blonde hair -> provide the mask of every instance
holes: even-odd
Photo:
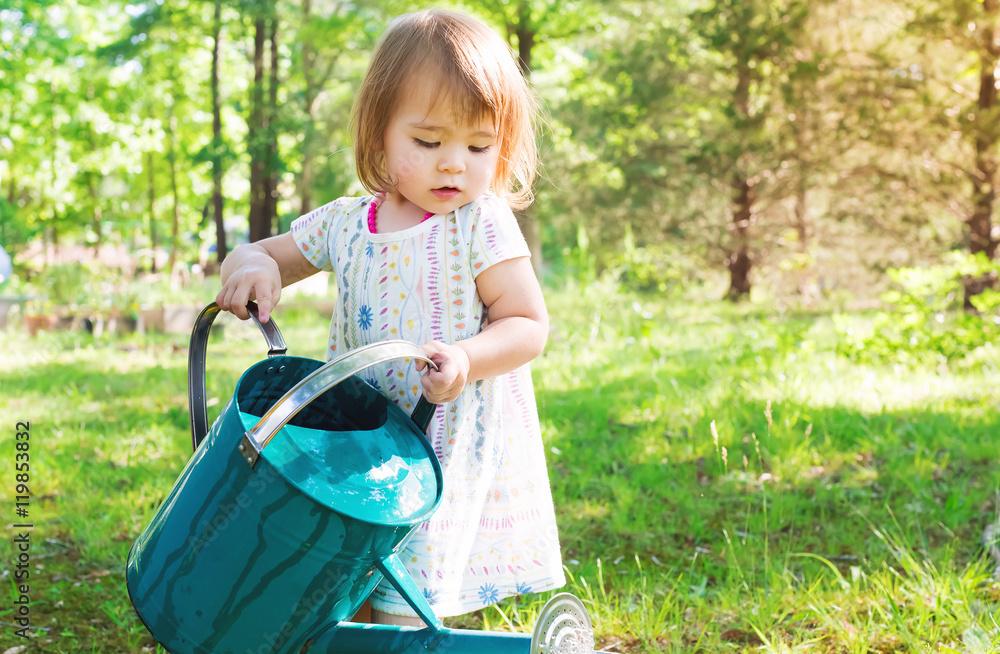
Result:
[[[457,117],[471,122],[490,117],[497,132],[498,160],[490,189],[513,208],[524,208],[532,202],[531,185],[536,172],[537,156],[534,125],[538,104],[509,47],[492,29],[476,19],[452,11],[428,10],[401,16],[394,20],[376,47],[353,108],[351,125],[355,141],[355,158],[358,177],[366,189],[373,193],[389,191],[394,184],[386,168],[382,145],[385,132],[395,110],[398,98],[416,75],[439,74],[443,80],[433,101],[443,94],[455,102],[454,110]]]

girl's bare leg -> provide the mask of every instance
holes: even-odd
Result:
[[[371,623],[376,624],[425,628],[424,622],[418,617],[403,616],[386,613],[375,609],[371,609]]]
[[[395,615],[376,610],[371,607],[370,603],[367,599],[350,621],[355,623],[366,624],[378,624],[400,626],[410,626],[422,628],[426,626],[420,618],[414,617]]]
[[[371,605],[367,599],[350,620],[351,622],[365,624],[372,624],[372,612]]]

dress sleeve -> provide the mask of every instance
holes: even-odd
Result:
[[[531,256],[529,249],[513,213],[505,202],[494,196],[489,195],[477,200],[473,209],[474,219],[470,254],[474,278],[493,265],[509,259]]]
[[[290,231],[298,247],[302,253],[315,267],[325,271],[331,271],[331,236],[344,215],[343,198],[327,204],[313,211],[294,220],[291,226]]]

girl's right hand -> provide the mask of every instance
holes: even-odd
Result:
[[[222,273],[223,285],[216,297],[216,303],[223,310],[231,312],[243,321],[249,318],[247,307],[248,302],[256,300],[258,307],[258,317],[262,323],[268,322],[270,313],[281,297],[281,274],[277,263],[264,248],[256,244],[248,244],[236,248],[224,261]]]
[[[250,318],[246,306],[249,301],[256,301],[258,305],[258,317],[262,323],[267,322],[272,311],[280,299],[282,287],[296,282],[317,273],[319,269],[312,265],[300,251],[291,233],[281,235],[237,247],[225,258],[221,270],[222,289],[216,297],[216,302],[221,309],[231,312],[239,318],[245,320]]]

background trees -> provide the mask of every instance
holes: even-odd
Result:
[[[756,285],[805,298],[836,287],[862,294],[877,287],[888,267],[934,261],[956,248],[994,259],[1000,238],[993,215],[997,171],[996,68],[1000,60],[997,2],[751,0],[632,1],[610,5],[592,0],[468,0],[459,7],[482,17],[507,37],[544,101],[543,162],[536,203],[522,221],[545,269],[589,276],[642,261],[658,280],[724,280],[730,299],[745,298]],[[66,243],[119,243],[144,254],[143,267],[221,260],[233,244],[283,230],[291,219],[338,195],[360,191],[354,176],[347,125],[353,95],[371,48],[392,15],[414,8],[411,3],[348,3],[331,0],[160,0],[141,3],[17,1],[0,12],[0,242],[16,254],[42,241],[51,249]],[[967,296],[990,285],[991,279],[968,279]]]

